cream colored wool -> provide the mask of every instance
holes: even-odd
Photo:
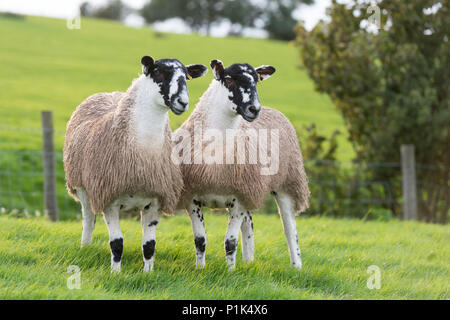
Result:
[[[92,95],[79,105],[68,123],[67,127],[64,150],[64,165],[66,176],[66,185],[69,193],[77,200],[76,189],[83,187],[87,191],[92,211],[98,213],[103,212],[106,207],[115,200],[124,195],[139,195],[145,197],[158,197],[161,204],[161,210],[169,214],[173,213],[183,187],[183,182],[179,166],[175,165],[170,159],[171,151],[171,131],[168,124],[165,129],[165,140],[162,149],[154,149],[150,140],[147,147],[143,147],[137,144],[136,139],[130,129],[130,119],[136,96],[136,87],[134,82],[127,92],[100,93]]]
[[[209,164],[180,164],[184,182],[184,188],[178,208],[186,208],[195,195],[201,196],[209,194],[228,195],[235,195],[247,210],[259,209],[262,205],[265,195],[272,191],[283,191],[290,195],[294,202],[295,212],[302,212],[308,208],[310,193],[301,153],[295,130],[289,120],[280,112],[271,108],[263,107],[260,112],[260,117],[252,122],[241,120],[239,130],[257,129],[279,129],[279,171],[273,175],[260,175],[261,164]],[[209,87],[200,100],[193,112],[180,128],[189,131],[194,137],[194,126],[201,124],[204,133],[207,128],[206,117],[209,108],[215,107],[207,104],[209,94],[211,94],[212,86]],[[256,152],[256,147],[246,143],[246,155],[250,152]],[[192,143],[191,154],[194,159],[194,144]],[[237,139],[244,139],[238,133]],[[237,157],[235,148],[235,158]]]

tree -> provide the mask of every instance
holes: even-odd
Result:
[[[450,102],[448,87],[450,74],[448,32],[450,28],[449,0],[426,0],[406,1],[384,0],[376,2],[381,11],[381,29],[376,32],[370,32],[363,26],[368,23],[370,0],[340,4],[333,0],[329,13],[330,23],[321,22],[309,33],[301,24],[297,28],[297,39],[301,60],[318,91],[327,93],[344,119],[358,160],[374,162],[399,162],[400,144],[415,144],[419,188],[421,218],[431,221],[446,222],[449,208],[450,150],[449,128],[450,124]],[[400,169],[381,170],[373,168],[374,178],[393,183],[400,173]],[[402,191],[397,187],[393,191],[398,198]],[[398,205],[391,208],[394,212],[398,212]]]
[[[208,35],[213,23],[222,21],[224,19],[229,19],[231,23],[248,26],[253,24],[254,16],[252,12],[252,6],[249,0],[193,0],[189,1],[179,0],[153,0],[145,4],[141,10],[141,14],[149,24],[158,21],[162,21],[171,18],[178,17],[185,21],[190,28],[197,32],[204,27]]]
[[[266,9],[264,10],[265,14],[265,28],[269,33],[269,37],[282,40],[294,40],[296,35],[294,30],[297,22],[292,16],[293,11],[298,8],[299,5],[303,3],[306,4],[311,4],[315,1],[311,0],[271,0],[267,2]]]
[[[284,40],[291,40],[295,38],[295,34],[293,30],[296,24],[296,20],[292,16],[292,12],[302,3],[311,4],[314,0],[267,0],[263,2],[257,2],[249,0],[192,0],[188,1],[180,0],[150,0],[141,10],[141,14],[148,23],[165,20],[171,18],[178,17],[185,21],[192,30],[197,31],[204,29],[208,35],[213,23],[219,23],[226,19],[230,21],[232,25],[230,33],[234,35],[240,35],[244,27],[253,27],[255,22],[259,19],[263,22],[263,28],[267,30],[271,37]]]
[[[128,10],[128,8],[123,4],[121,0],[110,0],[105,5],[100,7],[94,8],[87,2],[83,2],[80,6],[80,12],[81,16],[89,16],[106,19],[115,20],[122,20]]]

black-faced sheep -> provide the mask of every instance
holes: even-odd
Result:
[[[178,208],[187,209],[191,220],[195,240],[197,264],[201,269],[205,263],[206,235],[202,211],[202,206],[213,208],[227,208],[230,212],[228,228],[225,238],[225,247],[227,263],[230,269],[234,268],[239,229],[241,229],[243,261],[253,261],[254,253],[253,224],[250,211],[261,207],[265,195],[271,192],[276,198],[290,253],[291,263],[294,267],[300,269],[302,265],[296,227],[295,214],[308,208],[310,192],[295,129],[286,117],[279,111],[265,107],[261,108],[256,87],[257,83],[270,77],[276,70],[270,66],[262,66],[255,69],[248,64],[234,64],[225,69],[221,61],[214,60],[210,63],[214,73],[214,79],[190,116],[174,134],[174,158],[181,166],[184,183],[184,189]]]
[[[91,242],[95,221],[95,214],[103,212],[109,232],[112,271],[120,271],[123,246],[123,237],[119,222],[119,212],[136,209],[141,211],[143,234],[142,248],[144,259],[144,271],[152,270],[156,239],[156,229],[161,211],[172,213],[178,201],[183,185],[180,168],[170,160],[172,148],[168,114],[169,109],[178,115],[186,110],[189,102],[186,79],[202,76],[208,70],[202,65],[193,65],[185,66],[177,59],[163,59],[156,61],[147,55],[141,59],[143,74],[134,80],[126,92],[100,93],[91,96],[78,106],[67,125],[64,152],[64,163],[68,193],[81,202],[83,220],[82,245]]]

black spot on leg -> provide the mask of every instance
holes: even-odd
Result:
[[[194,205],[195,205],[201,208],[202,206],[202,202],[195,199],[193,199],[193,201]]]
[[[156,242],[155,240],[149,240],[151,241],[147,241],[143,246],[143,254],[145,259],[147,260],[151,259],[154,255]]]
[[[144,207],[144,210],[148,210],[150,208],[151,204],[150,202],[149,204]]]
[[[158,224],[158,221],[156,220],[153,221],[148,224],[148,227],[155,226]]]
[[[205,237],[195,237],[195,245],[198,251],[202,253],[206,252],[205,251],[206,244]]]
[[[114,262],[120,262],[121,260],[122,255],[123,251],[123,238],[119,238],[109,242],[111,243],[110,244],[111,252],[112,253]]]
[[[124,205],[120,205],[120,209],[123,209]]]
[[[225,242],[225,247],[226,255],[231,255],[235,253],[237,245],[237,240],[235,239],[227,239]]]

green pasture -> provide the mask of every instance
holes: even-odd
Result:
[[[140,71],[140,58],[144,55],[151,55],[157,59],[171,57],[177,58],[186,64],[201,63],[208,66],[211,59],[220,59],[227,65],[237,62],[247,62],[255,66],[266,64],[274,65],[278,71],[273,77],[259,86],[259,93],[262,104],[278,109],[286,115],[299,130],[304,124],[316,123],[320,132],[330,135],[336,128],[342,132],[338,157],[342,160],[350,160],[354,154],[346,138],[346,130],[341,117],[336,111],[329,98],[314,91],[313,84],[300,65],[297,49],[289,43],[264,39],[224,38],[214,38],[196,35],[183,35],[159,33],[147,28],[138,29],[127,27],[115,22],[82,18],[81,29],[68,29],[65,20],[27,16],[19,18],[0,16],[0,102],[0,149],[41,149],[41,132],[1,130],[1,126],[40,129],[40,110],[54,110],[56,133],[56,148],[62,148],[64,139],[63,133],[67,122],[77,105],[90,95],[98,92],[125,91]],[[190,111],[178,117],[171,114],[171,127],[176,128],[185,120],[213,78],[210,71],[205,77],[189,82],[190,98]]]
[[[141,233],[140,222],[128,219],[121,222],[124,238],[124,254],[121,274],[110,274],[110,257],[107,230],[102,219],[98,219],[93,241],[90,247],[80,249],[81,221],[68,221],[53,223],[40,218],[16,218],[9,214],[2,214],[0,220],[0,299],[450,299],[449,283],[450,230],[448,226],[426,224],[417,222],[401,222],[395,220],[388,222],[298,217],[297,223],[304,267],[300,272],[290,267],[288,251],[279,217],[275,215],[254,214],[255,236],[255,262],[248,264],[242,263],[239,250],[236,270],[228,273],[225,262],[223,240],[227,223],[227,216],[211,214],[205,216],[208,239],[205,270],[195,270],[195,253],[190,221],[186,215],[165,218],[160,221],[157,232],[157,242],[154,271],[145,275],[142,270]],[[74,274],[67,272],[70,265],[77,265],[81,272],[81,288],[72,290],[67,288],[67,279]],[[367,282],[371,274],[366,272],[371,265],[379,267],[381,289],[368,289]]]

